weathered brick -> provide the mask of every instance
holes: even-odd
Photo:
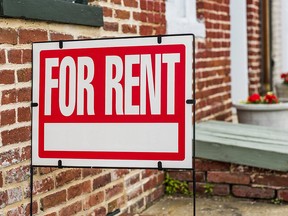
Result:
[[[4,187],[3,186],[3,179],[2,170],[0,173],[0,188]]]
[[[282,190],[278,190],[277,197],[279,199],[287,202],[288,200],[288,190],[286,189],[280,189]]]
[[[132,186],[138,182],[140,181],[140,174],[135,174],[137,175],[134,175],[128,178],[125,182],[125,186],[128,187]]]
[[[10,110],[8,110],[2,111],[0,113],[0,124],[1,126],[13,124],[16,122],[16,113],[14,109]]]
[[[17,216],[21,215],[22,216],[26,216],[30,215],[30,203],[26,203],[28,204],[22,204],[22,205],[12,209],[7,212],[7,216]],[[36,201],[32,203],[32,213],[35,214],[37,213],[37,210],[38,206]]]
[[[108,200],[114,196],[119,194],[123,192],[124,188],[124,187],[123,183],[118,183],[120,184],[114,185],[111,187],[105,190],[106,196],[106,200]]]
[[[89,196],[84,202],[83,206],[83,210],[85,210],[89,209],[94,206],[98,205],[104,201],[104,193],[105,192],[101,191],[99,192],[98,192]]]
[[[23,122],[30,121],[31,119],[31,108],[29,107],[20,107],[19,109],[18,107],[17,113],[18,111],[17,121],[19,122]]]
[[[63,186],[63,185],[72,181],[80,178],[81,176],[81,169],[70,169],[65,171],[64,171],[58,174],[57,173],[56,180],[56,187],[58,187]]]
[[[56,170],[57,170],[57,168],[47,167],[40,167],[39,169],[38,167],[39,173],[40,175],[44,175],[52,172]]]
[[[157,182],[157,178],[155,177],[153,177],[149,179],[144,185],[144,191],[150,190],[154,188],[158,185]]]
[[[55,32],[51,32],[50,34],[50,38],[52,41],[65,40],[72,40],[74,39],[72,35],[66,34]]]
[[[19,29],[19,43],[22,44],[29,44],[33,42],[47,41],[48,40],[48,36],[47,31],[39,29]]]
[[[49,191],[53,189],[54,189],[54,179],[49,176],[43,179],[35,180],[33,183],[33,195],[36,195],[44,193]],[[30,195],[30,188],[27,188],[27,190],[29,193],[26,193],[28,198],[29,194]]]
[[[15,29],[9,28],[0,28],[0,44],[10,44],[14,45],[17,44],[17,31]]]
[[[30,140],[31,138],[31,127],[29,126],[25,126],[27,127],[22,127],[6,131],[1,132],[2,140],[2,144],[5,145],[13,144]]]
[[[228,163],[213,161],[210,160],[196,159],[195,163],[195,167],[197,171],[214,171],[212,170],[219,171],[229,171],[230,169],[230,164]]]
[[[129,170],[127,169],[116,169],[112,171],[111,174],[111,180],[113,181],[117,180],[121,178],[129,173]]]
[[[111,0],[111,3],[118,4],[120,5],[121,4],[121,0]]]
[[[108,212],[112,212],[116,210],[117,209],[121,209],[122,205],[123,207],[125,203],[125,197],[123,196],[120,197],[110,202],[108,202]]]
[[[7,171],[6,172],[5,183],[8,184],[15,183],[19,183],[28,180],[30,177],[30,165],[25,165],[27,166],[19,166],[11,169]]]
[[[134,187],[134,188],[128,191],[127,192],[127,199],[130,200],[134,199],[135,198],[140,196],[143,192],[143,191],[142,187]]]
[[[7,205],[8,205],[21,201],[23,199],[23,195],[22,188],[20,187],[17,187],[9,189],[7,191]]]
[[[14,70],[1,70],[0,73],[0,84],[13,84],[15,81]]]
[[[2,105],[6,104],[15,103],[16,101],[16,89],[12,89],[10,90],[6,90],[2,91],[2,95],[1,102]]]
[[[269,175],[263,174],[257,174],[253,179],[253,183],[257,184],[258,185],[274,186],[287,187],[288,187],[288,175],[275,175],[267,174]]]
[[[41,207],[41,209],[45,210],[52,207],[59,205],[62,203],[66,202],[66,190],[61,190],[63,191],[56,192],[52,194],[45,196],[45,197],[40,199]]]
[[[88,176],[92,176],[100,174],[102,171],[102,169],[96,168],[83,168],[82,171],[82,177],[84,178]]]
[[[65,207],[59,211],[59,216],[63,216],[74,215],[82,210],[82,202],[80,201],[78,201],[74,203]]]
[[[213,190],[212,194],[218,196],[228,196],[230,193],[230,185],[226,184],[216,184],[213,186]]]
[[[207,181],[209,182],[218,183],[222,183],[239,184],[249,184],[250,182],[250,176],[248,175],[243,174],[239,173],[220,172],[213,172],[209,171],[207,174]]]
[[[99,207],[92,212],[94,213],[90,215],[92,216],[96,215],[99,216],[106,216],[107,214],[106,208],[102,206],[103,207]]]
[[[162,186],[158,187],[151,193],[144,199],[146,199],[146,203],[150,203],[153,202],[158,199],[164,195],[164,188],[165,187]]]
[[[27,88],[22,88],[17,91],[18,101],[18,102],[22,102],[31,101],[31,93],[32,95],[31,88],[29,87]]]
[[[93,190],[95,190],[99,188],[104,186],[112,181],[111,178],[111,173],[108,173],[104,175],[98,177],[93,180]]]
[[[67,199],[69,200],[86,193],[91,192],[92,188],[91,181],[89,180],[87,181],[86,181],[76,185],[74,185],[68,188],[67,191],[68,196]]]
[[[104,22],[103,30],[104,29],[106,31],[116,31],[117,32],[119,28],[119,24],[116,22]]]
[[[31,68],[23,68],[25,69],[21,69],[17,71],[17,76],[18,82],[26,82],[31,81],[32,76],[32,72]]]
[[[247,186],[234,185],[233,187],[232,185],[232,192],[234,196],[238,197],[253,198],[270,199],[274,198],[275,196],[275,190],[268,188],[259,188]]]

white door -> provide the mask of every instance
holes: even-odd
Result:
[[[232,102],[235,103],[241,100],[245,100],[248,96],[248,66],[247,35],[247,23],[246,0],[231,0],[230,3],[231,28],[231,74]]]

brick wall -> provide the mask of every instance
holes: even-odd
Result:
[[[248,64],[249,90],[249,94],[251,94],[255,92],[259,92],[260,88],[261,80],[261,41],[260,18],[260,11],[259,0],[247,0],[247,26],[248,48]]]
[[[0,167],[0,216],[29,215],[30,189],[29,191],[31,147],[31,111],[30,107],[31,99],[31,42],[41,41],[92,38],[138,35],[164,34],[166,29],[165,12],[165,0],[154,1],[150,0],[91,0],[89,4],[102,6],[104,13],[104,26],[100,28],[95,28],[84,26],[60,24],[8,18],[0,18]],[[34,168],[33,203],[33,214],[38,215],[63,216],[72,215],[81,212],[81,215],[104,215],[117,208],[121,208],[122,212],[138,212],[144,209],[154,200],[160,197],[163,193],[163,172],[150,170],[110,169],[83,169],[79,168],[69,169],[43,168]]]
[[[197,38],[196,49],[196,97],[197,101],[196,110],[196,120],[208,120],[213,119],[220,120],[231,121],[231,108],[232,104],[231,99],[231,91],[230,60],[230,23],[229,0],[218,0],[213,1],[197,0],[197,17],[205,22],[206,38]]]
[[[260,199],[274,201],[272,200],[278,199],[282,201],[288,202],[288,177],[287,172],[281,172],[234,164],[214,161],[196,159],[196,188],[197,194],[204,194],[207,187],[212,188],[211,193],[206,194],[209,195],[226,196],[230,195],[235,197],[255,199]],[[170,176],[177,179],[188,181],[191,189],[193,185],[192,172],[184,171],[180,172],[170,172]]]

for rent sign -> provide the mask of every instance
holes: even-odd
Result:
[[[33,43],[33,102],[38,104],[33,110],[32,141],[32,165],[57,165],[58,160],[62,161],[63,166],[129,167],[157,167],[158,161],[161,161],[164,168],[192,168],[192,113],[191,105],[186,104],[186,100],[192,97],[192,35],[181,35],[177,36],[164,36],[160,44],[157,37],[145,37],[93,40],[75,41],[63,41],[63,47],[59,48],[59,42]]]

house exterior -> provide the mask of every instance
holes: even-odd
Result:
[[[231,70],[231,33],[231,4],[236,0],[198,0],[194,1],[152,0],[89,0],[88,5],[74,6],[85,1],[74,3],[68,1],[52,0],[49,4],[38,1],[40,5],[29,6],[34,7],[62,4],[55,10],[43,15],[25,7],[25,1],[20,1],[19,10],[15,9],[15,1],[3,1],[2,10],[0,17],[0,198],[0,215],[30,215],[30,188],[31,130],[31,111],[32,43],[40,41],[71,40],[112,37],[157,35],[173,32],[169,26],[173,25],[173,18],[171,14],[172,5],[176,3],[180,15],[177,19],[180,23],[184,20],[186,28],[181,30],[190,33],[196,32],[196,120],[201,121],[214,119],[224,121],[232,121]],[[126,169],[74,168],[64,168],[38,167],[33,170],[34,175],[33,194],[33,215],[59,216],[70,215],[104,215],[117,209],[121,209],[120,215],[141,212],[164,194],[164,172],[156,170]],[[198,191],[202,192],[206,181],[217,184],[213,194],[222,195],[232,194],[238,196],[230,189],[232,184],[241,184],[240,191],[251,190],[253,182],[246,180],[250,177],[249,168],[223,163],[198,159],[196,163]],[[246,47],[247,65],[246,72],[248,82],[245,86],[247,94],[261,90],[261,61],[260,0],[247,0],[242,15],[247,22],[243,28],[247,30]],[[191,181],[191,172],[172,172],[173,176],[186,180]],[[57,16],[57,9],[65,10],[69,16],[66,20],[61,16]],[[97,17],[95,22],[90,23],[91,16]],[[247,178],[243,184],[242,179],[243,174]],[[10,2],[14,9],[9,11]],[[190,6],[193,13],[189,13]],[[185,20],[193,19],[187,23]],[[78,13],[83,9],[84,13]],[[222,179],[217,178],[221,174]],[[259,176],[262,171],[258,170]]]

